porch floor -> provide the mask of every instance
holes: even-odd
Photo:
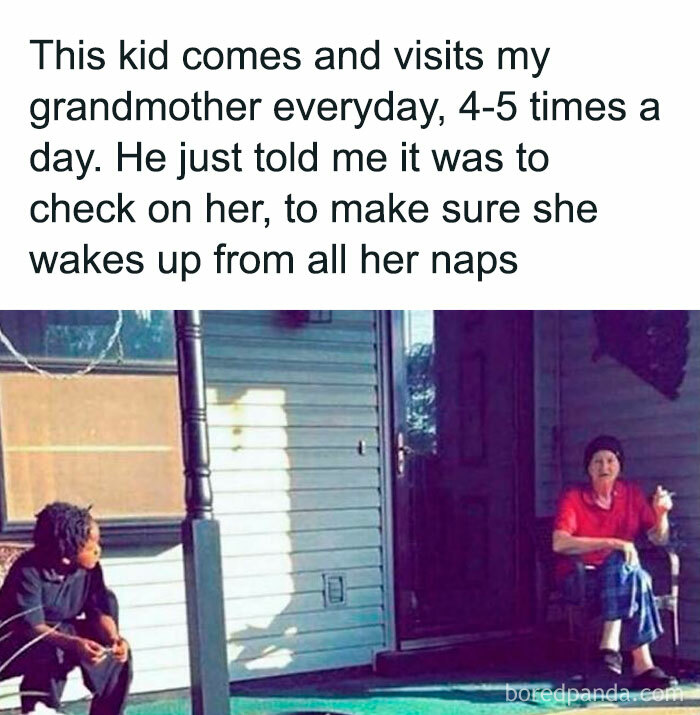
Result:
[[[460,672],[428,676],[379,677],[372,674],[325,677],[320,675],[253,682],[234,685],[229,711],[238,715],[300,715],[304,713],[318,715],[449,715],[462,713],[488,715],[577,711],[587,707],[587,713],[608,713],[615,708],[622,709],[626,715],[637,713],[647,715],[681,715],[700,713],[700,680],[684,682],[677,691],[668,691],[665,702],[644,702],[640,693],[630,692],[628,699],[621,690],[617,703],[605,702],[599,698],[596,703],[586,702],[562,701],[563,692],[556,701],[545,689],[562,688],[563,673],[550,672],[525,675],[521,667],[511,671],[472,673]],[[128,715],[188,715],[190,711],[188,699],[182,697],[136,702],[127,709]],[[516,692],[524,689],[532,695],[518,699]],[[84,708],[73,706],[70,713],[84,713]]]

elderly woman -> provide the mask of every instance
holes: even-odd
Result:
[[[585,450],[584,467],[590,480],[588,484],[576,485],[566,489],[559,500],[553,528],[553,550],[559,555],[580,557],[587,568],[586,592],[598,600],[603,621],[603,629],[600,644],[600,663],[603,671],[615,677],[622,674],[621,640],[632,650],[633,688],[667,688],[676,680],[654,665],[649,646],[662,632],[659,614],[654,602],[650,576],[641,568],[634,540],[643,532],[657,545],[665,544],[669,537],[668,513],[672,507],[671,495],[659,485],[649,501],[638,485],[619,478],[625,463],[622,444],[613,436],[601,435],[590,442]],[[563,582],[565,592],[573,587],[571,559],[558,559],[557,575]]]

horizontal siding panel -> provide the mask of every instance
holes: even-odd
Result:
[[[124,564],[113,564],[105,569],[105,581],[118,595],[120,587],[131,585],[143,585],[144,589],[143,594],[144,601],[147,602],[148,596],[147,587],[152,584],[171,584],[183,579],[183,570],[182,559],[162,561],[157,562],[149,560]]]
[[[124,608],[120,613],[121,625],[133,648],[140,650],[165,646],[187,645],[187,624],[185,603],[174,606],[162,606],[155,610],[151,604]],[[255,598],[226,598],[225,603],[226,613],[235,620],[234,626],[236,629],[243,619],[256,619],[257,624],[264,620],[271,622],[283,615],[290,616],[305,614],[335,613],[337,611],[325,611],[323,594],[319,591],[300,594],[283,594],[275,596],[259,596]],[[343,612],[372,607],[382,608],[382,588],[362,588],[347,590],[348,600]],[[321,576],[317,575],[318,585],[322,583]],[[260,635],[265,635],[265,629],[261,629]],[[332,622],[340,624],[341,620]]]
[[[277,380],[264,387],[252,386],[244,380],[236,383],[232,380],[215,380],[207,368],[206,375],[206,396],[208,405],[228,405],[240,399],[242,394],[247,391],[247,399],[253,404],[267,404],[288,409],[293,406],[329,406],[333,407],[350,406],[378,406],[378,397],[376,385],[327,385],[321,386],[312,384],[306,385],[286,385]]]
[[[254,599],[245,598],[227,599],[226,604],[227,613],[239,619],[266,616],[271,616],[275,617],[282,613],[286,615],[314,612],[322,612],[325,607],[323,594],[319,591],[315,593],[273,596],[260,596]],[[366,607],[381,607],[383,596],[381,588],[366,588],[362,589],[347,589],[347,609]],[[320,586],[322,582],[320,574],[317,578]]]
[[[209,404],[207,410],[208,422],[210,429],[218,427],[343,427],[375,427],[377,423],[376,407],[362,407],[350,406],[336,407],[325,405],[322,410],[316,406],[310,407],[282,405],[254,404],[247,400],[243,409],[240,404],[235,403],[223,405]]]
[[[265,470],[294,469],[363,468],[379,468],[379,459],[378,450],[370,450],[363,455],[359,454],[357,448],[347,448],[323,449],[243,450],[211,449],[211,469],[228,471],[237,469],[246,470],[256,469]]]
[[[363,567],[378,567],[382,564],[380,550],[367,548],[330,551],[307,552],[291,556],[287,555],[270,555],[251,557],[238,557],[226,555],[223,560],[223,568],[224,578],[235,577],[274,574],[274,575],[315,571],[329,571]]]
[[[375,361],[375,353],[374,344],[370,342],[353,344],[349,343],[314,343],[276,339],[272,340],[246,339],[232,340],[228,338],[209,337],[202,345],[206,361],[223,359],[263,361],[273,359],[275,355],[286,362],[322,362],[326,364],[339,364],[357,366],[374,369]]]
[[[127,566],[131,564],[146,563],[153,563],[153,560],[168,561],[175,561],[180,562],[182,558],[182,549],[180,544],[170,546],[142,546],[134,547],[114,546],[106,548],[101,559],[102,566],[107,571],[113,568]]]
[[[176,643],[187,644],[186,631],[187,618],[186,613],[186,607],[184,603],[156,608],[153,608],[146,602],[139,607],[120,609],[120,626],[125,635],[134,647],[155,647],[163,645],[171,645],[171,641],[160,643],[155,640],[143,641],[145,631],[160,626],[159,634],[163,636],[170,629],[181,625],[185,636]]]
[[[374,335],[374,326],[371,322],[340,325],[336,323],[326,324],[308,324],[301,328],[291,328],[285,329],[271,323],[249,323],[212,319],[215,313],[205,314],[203,332],[206,341],[211,339],[232,341],[243,340],[249,338],[276,341],[282,339],[287,342],[313,343],[355,343],[364,345],[373,343]]]
[[[153,693],[180,689],[189,687],[190,677],[186,649],[179,649],[170,654],[170,660],[165,667],[151,668],[144,664],[135,669],[131,692],[136,693]]]
[[[340,310],[332,312],[331,322],[325,323],[305,323],[300,327],[286,327],[282,315],[283,311],[258,311],[254,310],[232,311],[204,311],[204,324],[220,324],[226,326],[231,326],[251,324],[258,326],[268,325],[287,330],[306,330],[314,328],[325,329],[335,325],[350,326],[371,330],[374,324],[374,311],[365,311]]]
[[[259,647],[264,643],[263,649],[283,645],[292,652],[317,649],[331,650],[357,644],[380,645],[382,641],[381,610],[376,608],[362,608],[312,614],[286,614],[245,619],[226,619],[229,659],[249,660],[260,655]],[[131,636],[134,645],[143,655],[145,667],[150,670],[157,670],[171,666],[183,656],[187,659],[187,626],[183,623],[169,628],[144,626]]]
[[[625,454],[636,461],[645,460],[649,457],[664,458],[697,457],[700,453],[700,434],[696,429],[694,434],[692,425],[687,425],[682,433],[678,433],[671,439],[649,435],[645,436],[626,434],[624,441]],[[577,442],[577,447],[580,443],[580,449],[579,453],[582,457],[586,442]],[[596,429],[591,429],[588,434],[593,435],[597,434]],[[569,433],[565,430],[564,438],[569,441]]]
[[[252,597],[301,594],[318,591],[322,582],[321,574],[317,572],[307,573],[276,575],[269,575],[260,577],[250,576],[224,579],[224,588],[226,597],[230,599],[252,598]],[[347,586],[350,592],[360,589],[382,586],[381,570],[375,568],[354,568],[344,570]]]
[[[261,596],[288,596],[292,594],[300,594],[318,592],[321,587],[322,581],[318,572],[295,574],[269,575],[260,577],[250,576],[224,579],[224,592],[227,599],[260,597]],[[119,587],[118,594],[121,609],[127,610],[133,607],[183,605],[185,601],[184,583],[180,581],[161,584],[146,583]],[[381,571],[376,568],[353,568],[344,571],[349,591],[382,586]]]
[[[122,585],[116,590],[119,601],[120,610],[126,610],[133,607],[140,607],[146,605],[150,607],[173,606],[179,606],[185,604],[185,595],[184,580],[174,582],[160,583],[142,583],[127,585]],[[107,577],[108,585],[112,586],[112,581]]]
[[[628,390],[625,395],[616,394],[614,402],[616,408],[615,419],[632,417],[641,418],[668,416],[672,418],[677,410],[692,410],[694,395],[685,393],[681,386],[681,395],[677,401],[670,401],[654,390],[647,391],[644,399],[640,400],[634,390]],[[583,411],[594,413],[600,408],[600,395],[595,392],[587,393],[577,391],[567,396],[567,409],[574,411]]]
[[[217,494],[232,493],[243,491],[278,491],[328,489],[341,487],[348,488],[379,488],[379,474],[377,470],[369,469],[337,469],[333,470],[271,470],[214,472],[212,476],[212,487]]]
[[[345,508],[341,510],[289,511],[262,513],[228,515],[221,515],[219,520],[222,534],[248,534],[298,532],[309,530],[338,528],[371,527],[380,525],[380,514],[378,506],[373,508],[359,509]]]
[[[380,563],[379,548],[352,548],[333,550],[325,549],[307,552],[244,556],[232,555],[224,551],[223,565],[224,569],[224,577],[233,577],[269,574],[283,574],[307,571],[320,571],[347,568],[378,566]],[[157,562],[147,559],[125,563],[114,563],[105,568],[105,578],[110,587],[118,593],[121,586],[144,584],[144,601],[147,602],[148,594],[146,587],[151,584],[169,584],[180,581],[183,577],[183,567],[181,557],[174,560],[169,552],[168,559]]]
[[[379,567],[381,563],[379,548],[355,548],[333,551],[325,550],[302,552],[298,554],[271,554],[256,556],[233,556],[224,552],[223,563],[223,578],[301,573],[305,571],[330,571],[340,569]],[[143,603],[149,603],[147,586],[177,583],[183,579],[183,567],[181,561],[169,561],[156,564],[146,561],[111,566],[105,573],[105,578],[110,587],[118,594],[121,586],[144,584]]]
[[[282,534],[266,534],[254,535],[226,536],[222,538],[222,548],[224,553],[244,556],[253,555],[300,553],[308,551],[317,551],[321,548],[327,549],[331,548],[378,547],[380,543],[380,534],[378,529],[346,529],[342,530],[308,531],[292,535]]]
[[[293,363],[286,361],[258,361],[253,370],[251,365],[242,360],[209,359],[206,364],[206,377],[214,381],[222,380],[245,383],[251,392],[259,385],[305,385],[356,385],[375,386],[377,381],[375,369],[371,366],[366,367],[334,365],[330,366],[323,363]]]
[[[631,405],[629,411],[617,411],[614,418],[617,425],[627,433],[634,434],[648,434],[656,436],[672,436],[680,432],[692,430],[692,422],[698,414],[698,407],[694,405],[692,400],[679,400],[675,402],[665,401],[661,405],[657,405],[655,410],[640,414],[636,408]],[[594,419],[599,418],[599,412],[592,406],[589,410],[582,409],[579,414],[587,419]],[[571,435],[585,438],[584,427],[573,426],[568,430]],[[639,402],[633,404],[639,406]],[[667,407],[666,411],[662,407]]]
[[[251,619],[258,625],[264,622],[272,623],[282,618],[286,624],[296,615],[301,624],[309,619],[308,614],[312,613],[317,623],[333,623],[328,627],[343,628],[348,625],[342,618],[334,619],[333,614],[341,612],[337,610],[324,610],[323,594],[309,593],[291,596],[259,597],[255,599],[228,599],[225,603],[227,617],[227,630],[237,630],[245,619]],[[134,647],[145,648],[187,643],[186,612],[184,604],[180,607],[154,609],[146,607],[127,609],[120,616],[123,620],[123,627]],[[342,610],[342,614],[350,614],[348,623],[355,624],[361,615],[381,607],[381,589],[355,589],[348,592],[348,605]],[[261,626],[258,635],[274,635],[279,632],[266,626]],[[320,630],[326,626],[320,625]]]
[[[592,357],[598,346],[598,339],[592,330],[589,336],[584,337],[576,334],[570,334],[563,337],[561,347],[567,358],[567,374],[573,374],[573,371],[580,369],[590,369],[590,365],[594,365],[599,373],[604,371],[622,367],[626,369],[615,357],[609,354],[602,354],[595,362]],[[691,352],[686,363],[686,373],[695,372],[700,366],[700,355]]]
[[[286,650],[295,656],[302,653],[332,651],[342,647],[364,646],[373,647],[381,645],[383,638],[382,628],[374,626],[348,629],[340,632],[333,631],[285,636],[255,638],[240,642],[235,640],[231,642],[228,649],[229,657],[238,662],[244,662],[259,658],[267,652],[279,650]]]
[[[214,507],[217,514],[245,514],[301,510],[299,511],[314,510],[372,508],[380,506],[380,498],[378,489],[327,489],[292,492],[269,492],[265,493],[245,492],[234,494],[225,493],[216,495]]]
[[[239,641],[260,636],[263,628],[265,636],[282,635],[290,633],[305,633],[329,630],[336,631],[340,640],[343,629],[364,626],[380,625],[383,621],[383,613],[381,608],[369,607],[365,608],[344,608],[304,614],[279,614],[270,622],[270,616],[241,619],[227,619],[226,624],[229,641]]]
[[[598,375],[583,374],[563,380],[563,390],[567,389],[567,382],[574,382],[575,386],[569,385],[568,390],[576,389],[582,397],[576,398],[579,402],[587,394],[588,404],[595,406],[595,396],[600,404],[601,397],[600,390],[605,390],[605,403],[610,404],[617,404],[618,400],[622,401],[641,398],[640,402],[647,398],[653,403],[666,402],[666,398],[662,396],[650,385],[630,373],[621,376],[615,373],[623,369],[616,365],[616,370],[611,372],[609,384],[605,384]],[[694,395],[700,393],[700,376],[694,375],[685,378],[680,390],[681,395]]]
[[[357,448],[358,442],[362,439],[369,448],[378,448],[378,436],[375,426],[347,428],[334,427],[330,428],[274,427],[236,427],[214,427],[209,429],[209,440],[211,449],[230,449],[237,450],[260,449],[279,450],[299,448]]]

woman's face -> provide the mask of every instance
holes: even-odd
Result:
[[[613,483],[620,473],[620,463],[614,452],[607,450],[601,450],[593,454],[588,466],[588,473],[593,487],[599,489],[606,491],[611,488]]]

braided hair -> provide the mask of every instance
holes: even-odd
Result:
[[[90,507],[84,508],[63,502],[54,502],[44,507],[36,516],[33,537],[35,547],[53,560],[59,561],[64,558],[73,561],[82,548],[88,541],[93,518],[90,512]]]

